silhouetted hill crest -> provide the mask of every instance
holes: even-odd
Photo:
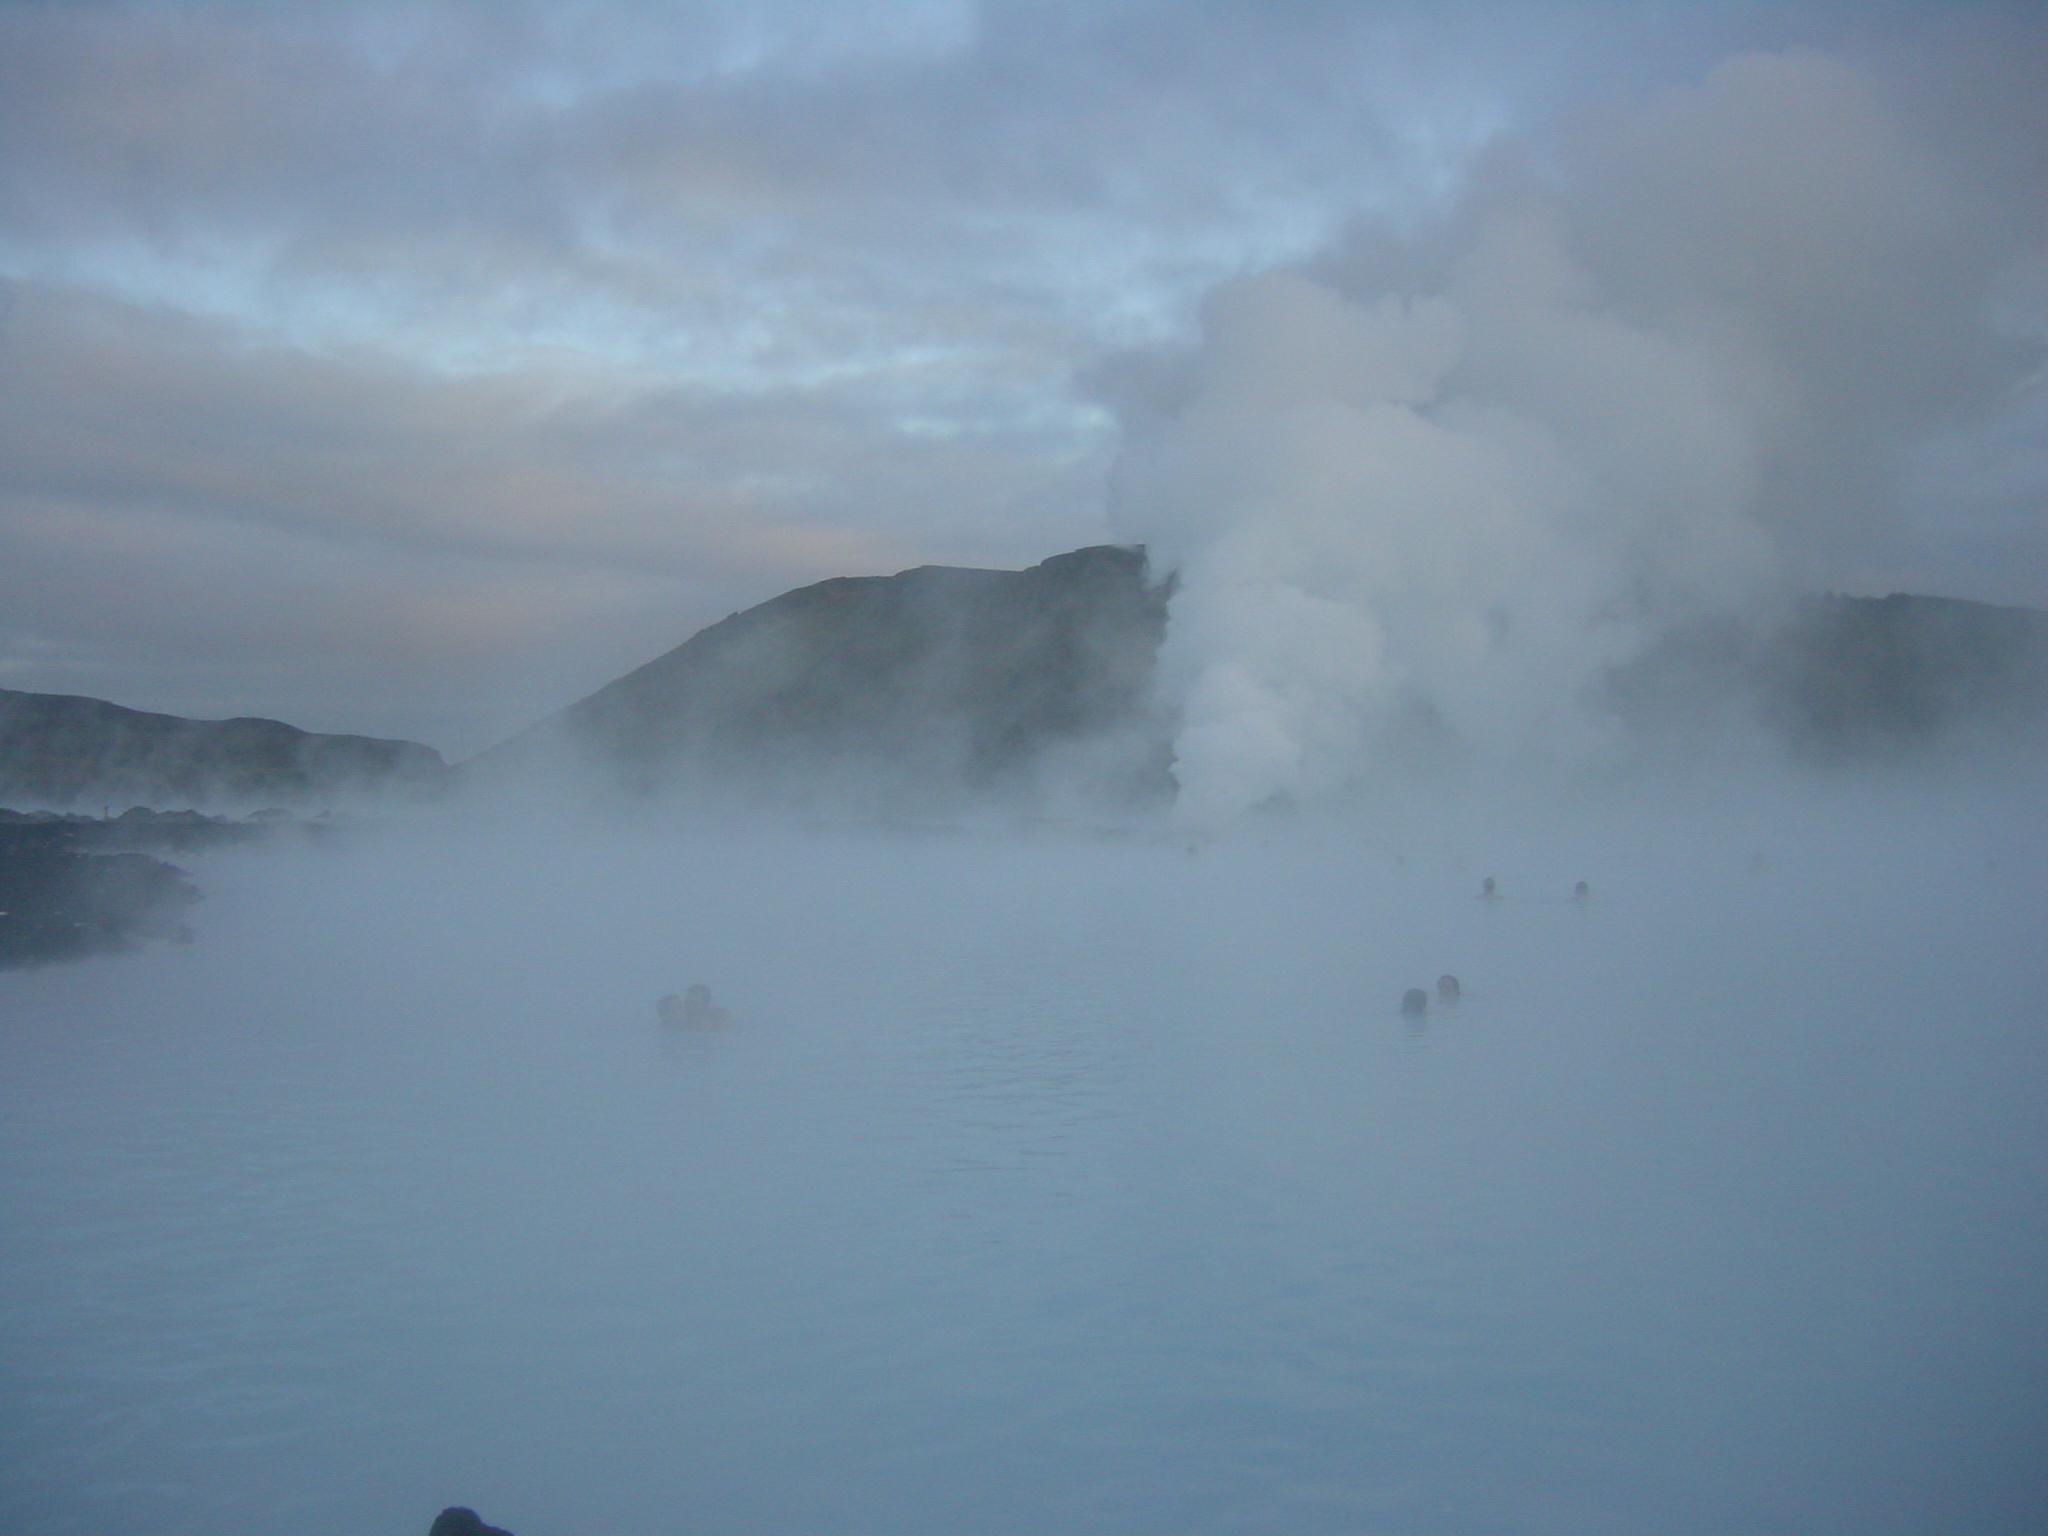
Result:
[[[545,788],[566,764],[589,782],[634,796],[702,786],[785,805],[837,798],[870,808],[900,809],[976,796],[1083,792],[1099,802],[1169,797],[1172,724],[1153,703],[1152,681],[1173,582],[1152,579],[1143,549],[1101,545],[1056,556],[1022,572],[927,566],[888,576],[834,578],[793,590],[721,621],[463,766],[464,781],[536,773]],[[1883,598],[1807,596],[1771,622],[1726,619],[1673,636],[1609,677],[1608,704],[1647,735],[1694,740],[1737,715],[1759,720],[1810,761],[1842,763],[1909,756],[1943,740],[2037,732],[2048,717],[2048,614],[1952,599],[1896,594]],[[439,792],[458,780],[436,752],[411,742],[312,734],[273,720],[188,721],[82,697],[0,691],[0,798],[54,804],[292,804],[358,794]]]
[[[300,802],[388,792],[433,793],[448,787],[449,769],[438,753],[415,742],[311,733],[278,721],[249,717],[207,722],[137,710],[89,697],[0,690],[0,798],[65,806],[105,801],[195,805]]]
[[[1021,785],[1049,763],[1098,749],[1102,773],[1128,792],[1157,790],[1163,769],[1148,705],[1154,656],[1164,633],[1168,586],[1148,581],[1143,550],[1100,545],[1054,557],[1023,572],[928,566],[890,576],[834,578],[799,588],[721,621],[472,762],[485,773],[565,758],[621,790],[648,793],[681,782],[741,784],[774,798],[825,781],[881,794],[976,793]]]

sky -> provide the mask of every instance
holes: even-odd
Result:
[[[264,714],[317,730],[410,737],[460,759],[743,608],[808,581],[935,563],[1015,567],[1088,543],[1141,541],[1194,576],[1169,645],[1169,684],[1216,747],[1219,806],[1314,780],[1314,727],[1281,720],[1288,765],[1246,770],[1245,652],[1322,625],[1270,672],[1288,698],[1353,699],[1374,686],[1304,656],[1372,654],[1476,721],[1529,670],[1458,671],[1457,625],[1402,628],[1404,592],[1499,630],[1510,609],[1553,674],[1608,663],[1629,636],[1583,637],[1623,574],[1667,613],[1699,611],[1755,579],[1863,593],[1906,589],[2048,608],[2048,24],[2038,6],[1849,4],[825,3],[14,3],[0,3],[0,687],[81,694],[198,718]],[[1287,561],[1350,573],[1278,623],[1271,602]],[[1442,487],[1514,485],[1522,499],[1488,525]]]

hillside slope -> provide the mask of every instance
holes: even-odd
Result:
[[[1053,785],[1122,800],[1171,796],[1171,726],[1152,701],[1152,675],[1172,584],[1150,580],[1142,550],[1101,547],[1068,553],[1021,572],[926,567],[887,577],[828,579],[734,615],[468,764],[481,776],[547,766],[630,796],[708,786],[766,801],[913,805],[992,792],[1042,794]],[[1940,744],[2033,730],[2048,716],[2048,614],[1910,594],[1876,599],[1811,594],[1767,620],[1727,621],[1677,635],[1609,677],[1605,701],[1645,739],[1680,745],[1749,720],[1808,762],[1832,765],[1912,755]]]
[[[0,690],[0,800],[98,808],[101,803],[157,805],[239,805],[306,802],[373,792],[432,793],[446,787],[450,770],[437,752],[413,742],[310,733],[278,721],[256,718],[203,721],[135,710],[93,698]]]
[[[1904,593],[1875,598],[1809,593],[1772,623],[1746,625],[1730,618],[1672,635],[1609,677],[1608,703],[1642,735],[1680,741],[1708,736],[1745,717],[1780,739],[1797,759],[1823,767],[1912,758],[1935,750],[2038,740],[2048,721],[2048,613]]]
[[[464,766],[482,775],[570,765],[610,788],[642,794],[681,784],[718,784],[766,800],[829,798],[898,805],[928,797],[1022,790],[1070,774],[1115,797],[1157,792],[1166,786],[1161,744],[1148,704],[1153,659],[1164,632],[1167,587],[1148,582],[1143,551],[1104,546],[1065,553],[1021,572],[927,566],[886,577],[836,578],[795,590],[711,626],[675,648]]]
[[[409,742],[309,733],[270,719],[198,721],[134,710],[91,698],[0,691],[0,801],[66,806],[303,804],[372,793],[434,794],[458,784],[532,778],[548,789],[567,783],[635,796],[706,787],[766,803],[903,812],[987,795],[1034,802],[1073,794],[1110,804],[1171,797],[1171,725],[1153,701],[1152,680],[1173,583],[1151,579],[1143,550],[1103,546],[1064,553],[1022,572],[926,566],[887,577],[831,578],[737,613],[453,771],[431,749]],[[2040,741],[2048,724],[2048,614],[1897,593],[1880,599],[1809,595],[1768,623],[1728,620],[1676,635],[1608,677],[1604,702],[1648,740],[1703,741],[1739,718],[1760,724],[1810,763],[1841,764],[1910,756],[1946,742]]]

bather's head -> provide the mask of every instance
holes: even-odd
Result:
[[[451,1507],[443,1510],[433,1523],[429,1536],[511,1536],[502,1529],[485,1524],[473,1510],[463,1507]]]

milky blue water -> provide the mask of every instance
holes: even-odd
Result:
[[[1874,798],[1733,813],[1271,825],[1197,848],[1165,835],[714,837],[685,828],[517,839],[487,835],[187,861],[209,891],[195,944],[0,977],[0,1531],[117,1536],[421,1533],[442,1504],[467,1503],[522,1536],[616,1533],[1627,1533],[2041,1531],[2048,1517],[2048,859],[2032,802]],[[736,1016],[727,1031],[664,1036],[653,1002],[702,980]],[[1469,994],[1416,1027],[1398,1000],[1448,970]]]

